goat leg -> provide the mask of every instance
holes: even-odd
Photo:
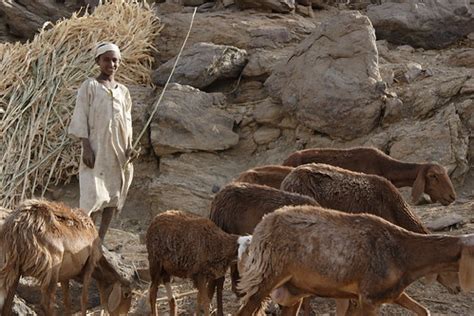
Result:
[[[47,316],[56,314],[52,307],[54,306],[56,289],[57,288],[58,276],[59,269],[54,267],[51,278],[49,283],[42,287],[41,292],[42,296],[41,300],[41,304],[42,312]]]
[[[238,291],[237,286],[237,284],[240,278],[239,272],[236,264],[232,264],[230,268],[231,278],[232,291],[238,298],[242,297],[242,294]]]
[[[112,207],[108,207],[103,209],[102,213],[101,222],[99,229],[99,236],[102,241],[104,240],[108,229],[113,217],[117,210],[117,209]]]
[[[196,315],[201,315],[202,312],[205,316],[209,316],[209,299],[207,295],[208,291],[207,290],[208,281],[206,277],[200,276],[199,276],[194,280],[194,284],[197,289],[198,289],[197,298]]]
[[[311,297],[304,297],[302,303],[302,307],[304,312],[303,313],[304,316],[310,316],[312,315],[312,311],[310,303],[311,303]]]
[[[61,289],[63,296],[64,311],[65,315],[71,315],[71,306],[70,299],[69,284],[69,280],[65,280],[67,281],[62,281],[60,282],[61,286]]]
[[[214,292],[216,292],[216,298],[217,312],[216,316],[224,316],[223,309],[223,288],[225,280],[225,276],[217,279],[209,280],[207,288],[208,288],[207,293],[209,300],[212,300],[213,296],[214,296]]]
[[[302,306],[302,302],[304,302],[304,299],[301,299],[295,304],[291,306],[284,306],[281,311],[281,316],[297,316],[301,306]]]
[[[159,277],[152,276],[152,281],[149,290],[149,301],[151,309],[151,316],[156,316],[158,315],[156,309],[156,303],[158,288],[160,284],[160,280],[161,281]]]
[[[217,284],[216,284],[218,279],[212,279],[208,282],[207,293],[208,293],[208,297],[212,300],[213,297],[216,290]]]
[[[169,302],[170,312],[170,316],[177,316],[177,312],[175,296],[174,298],[169,280],[167,280],[167,283],[165,280],[165,285],[164,283],[166,289],[167,295]]]
[[[93,272],[96,264],[91,257],[89,257],[83,271],[83,280],[81,302],[81,310],[82,316],[86,316],[87,312],[88,302],[88,292],[92,275]]]
[[[404,307],[420,316],[429,316],[430,314],[429,310],[406,294],[404,291],[394,302],[403,307]]]
[[[157,316],[158,314],[156,308],[156,302],[158,289],[162,281],[164,281],[162,277],[162,267],[161,263],[158,262],[150,261],[150,266],[149,270],[151,281],[151,282],[149,290],[149,301],[151,309],[151,316]],[[170,311],[170,315],[172,315],[171,310]],[[168,287],[167,290],[168,292]]]
[[[336,305],[336,316],[342,316],[346,315],[350,305],[350,300],[348,299],[335,299]]]
[[[3,306],[0,306],[1,310],[0,311],[0,315],[7,316],[13,315],[12,314],[12,310],[15,293],[17,288],[20,277],[19,273],[15,278],[14,281],[10,287],[5,289],[1,289],[0,292],[0,299],[3,299],[3,302],[0,302],[1,303],[3,303]]]

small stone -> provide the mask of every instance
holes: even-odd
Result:
[[[397,49],[398,51],[405,52],[414,53],[415,51],[415,50],[412,46],[408,45],[400,45],[402,46],[398,46]]]
[[[211,191],[212,193],[216,193],[220,191],[220,186],[219,186],[215,184],[213,184]]]
[[[407,70],[405,73],[405,78],[408,83],[412,82],[421,74],[423,70],[421,65],[417,63],[412,62],[407,64]]]
[[[455,214],[449,214],[445,216],[431,221],[427,224],[427,228],[433,231],[439,231],[444,230],[452,226],[461,226],[465,224],[465,220],[464,219],[461,215]]]

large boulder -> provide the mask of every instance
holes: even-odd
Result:
[[[250,56],[248,62],[243,70],[242,75],[245,77],[253,77],[262,78],[266,79],[271,73],[273,69],[275,64],[277,64],[283,60],[286,60],[291,54],[291,50],[285,49],[274,51],[259,49]]]
[[[446,72],[441,76],[437,75],[420,81],[404,87],[402,86],[397,89],[400,97],[403,101],[402,113],[405,118],[410,118],[423,119],[432,115],[444,106],[448,104],[459,95],[462,88],[470,76],[461,72],[456,73],[455,71]]]
[[[189,85],[201,89],[207,87],[215,81],[220,79],[237,78],[240,74],[247,61],[247,55],[246,51],[231,46],[221,45],[217,45],[210,43],[196,43],[189,49],[183,52],[177,65],[171,81],[177,83],[184,85]],[[154,73],[153,78],[154,83],[158,85],[164,85],[168,79],[176,59],[176,57],[161,65]]]
[[[474,19],[469,0],[452,0],[448,1],[436,0],[392,0],[386,1],[381,5],[368,7],[367,13],[376,30],[377,38],[384,39],[396,44],[408,44],[414,47],[422,47],[427,49],[440,48],[447,46],[470,33],[474,28]]]
[[[136,141],[143,130],[149,117],[148,110],[152,102],[150,101],[154,98],[153,89],[149,87],[140,85],[129,85],[128,88],[129,89],[133,104],[132,105],[132,115],[133,137],[133,141]],[[146,150],[150,147],[150,136],[148,132],[142,134],[139,144],[142,147]]]
[[[467,99],[460,103],[456,104],[456,110],[469,134],[469,150],[468,157],[470,157],[470,165],[473,166],[474,164],[474,99]],[[471,170],[474,171],[473,167]]]
[[[371,131],[377,124],[381,115],[384,86],[379,72],[377,51],[374,31],[368,18],[358,13],[348,13],[344,12],[325,21],[308,37],[298,46],[291,57],[271,74],[265,83],[270,95],[279,98],[286,109],[295,112],[299,121],[310,128],[333,137],[351,139]]]
[[[298,15],[286,15],[263,13],[251,13],[244,11],[234,11],[227,10],[223,11],[202,13],[195,16],[193,30],[200,30],[191,32],[187,42],[188,46],[201,42],[212,43],[222,45],[228,45],[244,49],[250,54],[252,49],[272,49],[295,45],[300,42],[302,37],[307,36],[314,28],[316,22]],[[176,56],[180,49],[188,30],[192,13],[174,13],[159,16],[164,26],[156,40],[155,47],[160,48],[155,59],[161,64]]]
[[[209,94],[188,86],[184,86],[177,84],[171,84],[164,96],[151,124],[151,141],[155,154],[158,156],[180,152],[203,151],[214,151],[227,149],[237,144],[239,139],[239,135],[233,132],[234,119],[223,110],[218,107],[225,103],[225,97],[220,93],[215,93]]]
[[[449,65],[457,67],[465,67],[474,68],[474,53],[473,49],[466,49],[459,52],[457,52],[451,55],[447,62],[448,62]]]
[[[15,36],[22,38],[32,38],[37,31],[42,27],[45,22],[50,21],[56,21],[60,18],[70,16],[72,12],[73,12],[85,4],[84,0],[61,1],[51,0],[5,0],[0,2],[0,11],[2,14],[8,27],[9,32]]]
[[[7,22],[5,21],[5,17],[4,13],[0,10],[0,43],[8,42],[12,42],[19,39],[14,36],[14,35],[10,33],[9,26]],[[0,110],[1,112],[1,107]]]
[[[468,135],[463,125],[454,105],[451,104],[439,112],[433,117],[424,121],[418,121],[413,124],[408,124],[397,129],[393,135],[390,148],[390,155],[395,158],[407,161],[419,162],[422,161],[435,161],[447,167],[453,178],[461,178],[468,171],[469,167],[467,159],[468,145]]]
[[[223,186],[239,173],[247,168],[247,163],[246,159],[237,159],[229,156],[210,153],[193,153],[191,154],[183,154],[176,158],[169,156],[160,159],[160,176],[151,182],[147,191],[148,198],[152,201],[154,205],[152,216],[159,212],[171,209],[179,209],[189,211],[203,216],[208,217],[209,213],[210,205],[213,195]]]
[[[474,133],[474,99],[468,99],[456,104],[456,110],[467,129],[472,133]]]

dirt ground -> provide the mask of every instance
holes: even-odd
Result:
[[[431,315],[474,315],[474,293],[452,295],[443,287],[437,283],[425,284],[421,281],[416,281],[407,290],[408,294],[431,310]],[[460,197],[455,203],[447,207],[435,204],[414,207],[415,211],[425,224],[429,224],[435,220],[454,214],[458,215],[463,218],[461,223],[447,227],[445,231],[435,232],[456,235],[474,233],[474,199]],[[115,229],[106,242],[108,248],[121,253],[126,261],[133,264],[139,268],[147,267],[146,250],[144,245],[140,244],[138,236],[130,233],[125,233]],[[178,310],[180,315],[192,315],[195,307],[196,295],[193,291],[192,283],[188,280],[174,279],[172,286],[176,296],[186,294],[178,299]],[[132,315],[143,315],[149,313],[147,282],[142,282],[141,287],[137,292],[137,296],[132,311]],[[335,315],[335,303],[329,299],[316,298],[312,300],[313,315]],[[226,314],[232,314],[236,312],[239,306],[238,300],[230,290],[230,282],[226,280],[224,296],[224,306]],[[381,315],[413,315],[401,307],[392,305],[384,305]],[[161,315],[168,315],[168,306],[163,286],[160,287],[158,307]]]

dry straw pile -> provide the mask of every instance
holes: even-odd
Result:
[[[103,41],[112,41],[121,48],[123,61],[118,73],[118,81],[127,84],[149,84],[152,59],[153,43],[161,27],[158,19],[146,4],[131,0],[112,0],[96,8],[93,14],[82,16],[74,15],[69,19],[60,21],[47,30],[42,30],[32,41],[25,44],[17,43],[0,44],[0,136],[2,140],[0,147],[0,205],[11,208],[20,200],[36,195],[43,195],[50,185],[68,181],[77,174],[79,162],[80,143],[69,138],[67,130],[74,106],[77,88],[88,77],[98,73],[93,57],[94,46]]]

